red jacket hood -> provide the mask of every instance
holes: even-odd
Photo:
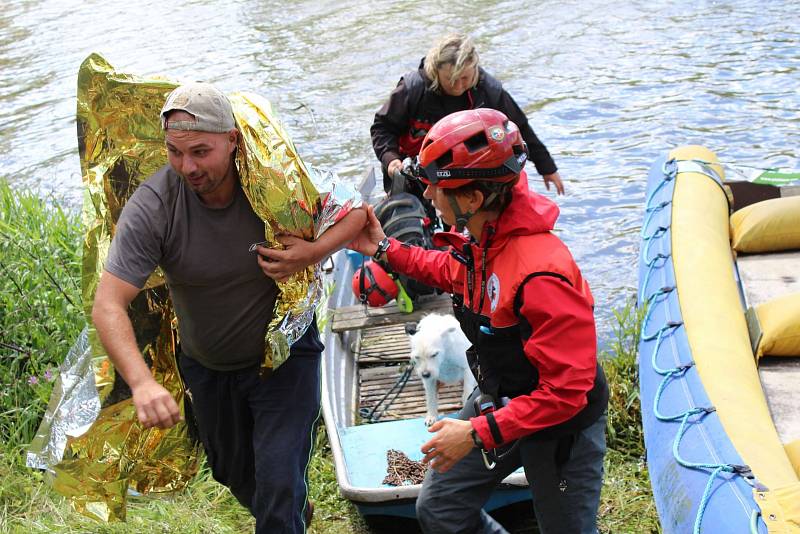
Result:
[[[559,215],[559,208],[553,201],[541,195],[529,190],[526,173],[523,171],[518,182],[513,189],[511,202],[501,214],[497,220],[485,223],[482,234],[481,247],[485,245],[485,241],[491,234],[490,245],[490,257],[495,248],[501,248],[510,237],[548,232],[552,230]],[[439,247],[449,245],[461,250],[463,244],[469,239],[455,232],[441,232],[434,235],[434,246]]]

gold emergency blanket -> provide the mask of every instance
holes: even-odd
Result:
[[[82,218],[85,229],[82,277],[83,303],[89,326],[65,360],[50,403],[28,456],[28,466],[51,470],[55,489],[70,498],[77,511],[104,520],[124,520],[128,492],[146,494],[182,490],[198,470],[202,452],[184,421],[167,430],[143,429],[138,422],[127,385],[114,372],[89,319],[95,291],[122,207],[139,184],[168,161],[159,116],[162,104],[177,83],[162,78],[143,78],[118,72],[98,54],[91,54],[81,65],[78,78],[78,138],[85,192]],[[273,244],[275,234],[286,233],[313,240],[360,202],[356,193],[342,184],[335,175],[316,171],[301,160],[266,100],[251,94],[230,95],[240,139],[236,162],[243,188],[255,212],[265,221],[265,239]],[[176,321],[162,272],[156,270],[129,309],[139,348],[158,382],[171,392],[183,410],[184,392],[175,361]],[[319,266],[312,266],[279,285],[280,292],[272,322],[268,325],[262,370],[269,372],[287,359],[290,345],[307,330],[323,291]]]

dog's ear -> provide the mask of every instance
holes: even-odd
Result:
[[[417,331],[417,323],[415,322],[409,322],[405,323],[405,331],[409,336],[413,336]]]

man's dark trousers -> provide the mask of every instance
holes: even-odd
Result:
[[[256,533],[305,533],[305,509],[307,501],[307,467],[311,456],[316,424],[320,411],[320,355],[323,348],[315,321],[291,348],[291,356],[271,376],[263,380],[259,376],[258,366],[236,371],[215,371],[205,367],[183,354],[179,359],[180,370],[189,394],[200,437],[215,479],[229,488],[234,495],[256,517]]]

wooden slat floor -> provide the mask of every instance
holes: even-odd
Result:
[[[394,301],[381,308],[369,308],[360,304],[356,305],[337,308],[334,312],[331,322],[331,328],[333,332],[338,332],[362,329],[372,327],[394,325],[418,321],[425,315],[435,311],[441,313],[450,313],[452,309],[451,299],[449,295],[444,294],[428,296],[416,303],[414,311],[408,314],[400,311]]]
[[[361,343],[356,358],[360,366],[367,366],[371,364],[390,363],[396,363],[409,360],[410,348],[409,336],[405,332],[405,324],[398,324],[381,327],[362,329]]]
[[[359,407],[371,410],[392,387],[401,376],[409,361],[410,347],[408,337],[402,324],[374,328],[362,329],[361,347],[358,353],[359,371]],[[412,371],[410,378],[401,392],[390,404],[387,410],[384,405],[377,410],[384,411],[379,420],[384,421],[424,417],[426,412],[424,387],[418,375]],[[457,384],[439,387],[439,414],[445,414],[455,412],[461,408],[462,384]],[[394,392],[388,398],[394,398]]]

